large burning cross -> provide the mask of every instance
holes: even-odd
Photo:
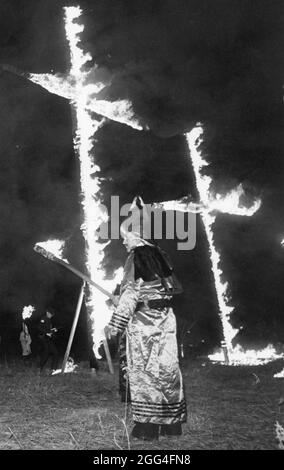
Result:
[[[203,130],[201,125],[197,125],[193,130],[186,135],[192,165],[194,172],[197,190],[199,194],[200,201],[203,205],[205,209],[200,208],[195,204],[189,201],[186,197],[180,200],[174,201],[167,201],[153,205],[158,207],[162,207],[166,210],[176,210],[184,212],[200,212],[206,235],[209,246],[209,251],[219,309],[219,314],[222,326],[226,359],[230,360],[230,356],[233,352],[233,348],[232,341],[238,331],[232,327],[229,321],[233,308],[228,301],[228,283],[224,283],[221,278],[222,272],[220,265],[220,255],[215,246],[213,228],[217,212],[237,215],[242,216],[252,216],[259,208],[261,204],[261,200],[256,200],[250,207],[246,207],[240,204],[240,198],[244,194],[241,184],[227,195],[223,196],[218,195],[213,196],[210,190],[212,179],[207,175],[203,174],[203,170],[208,164],[202,156],[200,148]]]
[[[190,155],[195,177],[197,190],[201,201],[210,209],[201,213],[201,216],[208,242],[211,264],[219,308],[219,314],[223,330],[223,334],[225,346],[225,359],[230,361],[230,354],[232,354],[233,348],[232,341],[239,330],[233,328],[229,320],[232,312],[234,308],[228,304],[228,282],[224,283],[221,278],[222,271],[219,265],[220,261],[220,255],[215,246],[214,239],[213,226],[216,216],[216,210],[224,213],[233,214],[241,216],[252,216],[259,208],[261,204],[260,200],[255,201],[251,207],[247,208],[239,204],[240,197],[243,193],[241,185],[235,190],[223,197],[212,198],[210,192],[211,178],[203,173],[204,167],[208,165],[202,156],[200,145],[202,141],[203,130],[201,126],[196,126],[193,130],[186,135],[190,153]]]
[[[64,7],[66,37],[70,47],[70,53],[71,67],[68,74],[64,75],[22,73],[10,66],[2,66],[2,68],[22,76],[44,88],[49,92],[65,98],[70,101],[75,122],[74,146],[80,162],[80,177],[84,220],[82,228],[86,244],[86,262],[90,277],[110,290],[119,282],[119,275],[113,281],[106,281],[104,272],[101,266],[104,256],[105,245],[98,241],[97,230],[103,222],[107,222],[108,216],[103,211],[100,199],[100,180],[99,173],[100,169],[93,161],[91,154],[93,147],[92,139],[97,130],[102,126],[107,118],[141,131],[143,127],[134,116],[130,102],[126,100],[110,101],[99,99],[98,94],[106,85],[95,80],[97,69],[95,65],[91,70],[87,70],[86,64],[91,60],[91,56],[87,54],[79,47],[80,35],[85,27],[76,22],[82,13],[80,7]],[[96,356],[98,354],[97,350],[104,336],[103,329],[110,318],[111,312],[105,302],[105,295],[89,283],[90,296],[88,300],[88,305],[93,321],[93,336]]]

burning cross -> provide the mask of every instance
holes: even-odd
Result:
[[[203,174],[203,168],[209,164],[203,158],[199,146],[202,141],[203,128],[198,124],[193,130],[186,135],[192,165],[195,177],[196,185],[201,204],[196,204],[191,202],[188,197],[183,198],[179,200],[166,201],[159,203],[154,203],[153,207],[161,207],[166,210],[176,210],[184,212],[192,212],[196,213],[200,212],[208,243],[211,266],[213,274],[219,309],[219,314],[222,326],[224,340],[222,343],[226,360],[230,362],[230,354],[233,350],[232,341],[238,331],[231,326],[229,319],[234,307],[228,306],[228,284],[222,282],[221,276],[222,272],[219,265],[220,261],[220,255],[215,246],[214,240],[213,225],[215,221],[217,212],[242,216],[252,216],[259,208],[261,204],[261,200],[257,200],[248,208],[240,205],[240,198],[244,193],[243,189],[241,185],[223,197],[219,195],[213,197],[210,191],[210,186],[212,181],[210,177]]]
[[[234,214],[244,216],[251,216],[260,208],[261,200],[256,201],[250,208],[239,207],[239,198],[242,192],[242,188],[240,185],[237,191],[232,192],[223,198],[219,197],[214,200],[210,195],[211,178],[203,173],[203,168],[209,164],[202,158],[200,147],[203,130],[201,126],[197,126],[189,132],[186,136],[195,177],[197,189],[201,202],[210,209],[201,213],[201,217],[204,227],[209,247],[211,266],[213,274],[219,308],[219,315],[222,322],[225,351],[225,359],[227,354],[230,362],[230,354],[233,348],[232,341],[238,331],[232,327],[229,321],[230,316],[234,308],[228,305],[227,283],[223,283],[221,277],[222,272],[219,266],[220,256],[215,246],[214,239],[213,226],[216,216],[212,211],[218,210],[224,213]]]
[[[143,127],[137,120],[132,109],[130,102],[126,100],[110,101],[100,99],[97,94],[105,88],[106,84],[95,81],[97,66],[86,72],[86,65],[91,59],[90,54],[85,54],[79,46],[80,36],[85,27],[76,22],[82,13],[80,7],[64,7],[65,17],[65,27],[66,37],[69,44],[71,65],[68,75],[38,74],[23,73],[10,66],[2,66],[2,69],[18,74],[44,88],[49,92],[65,98],[70,101],[75,118],[74,147],[80,162],[80,177],[84,218],[82,229],[86,244],[86,262],[90,277],[110,290],[118,283],[121,273],[111,281],[106,281],[101,265],[104,257],[104,245],[98,241],[97,230],[102,223],[107,221],[107,214],[104,213],[100,199],[100,179],[98,175],[100,168],[93,161],[91,154],[93,147],[92,139],[97,130],[104,124],[106,118],[129,126],[141,131]],[[98,348],[104,337],[103,329],[112,314],[105,302],[105,296],[89,285],[90,295],[87,303],[93,322],[93,336],[95,348],[95,353],[99,358]]]

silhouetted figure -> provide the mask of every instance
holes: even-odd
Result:
[[[47,310],[45,315],[40,321],[38,327],[38,336],[40,347],[40,370],[42,371],[50,357],[52,359],[51,366],[52,370],[56,370],[58,361],[58,352],[56,346],[54,342],[54,336],[58,329],[52,327],[52,317],[55,315],[51,312]]]

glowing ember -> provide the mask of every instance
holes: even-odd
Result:
[[[23,308],[22,315],[23,320],[30,318],[35,309],[36,308],[30,305],[28,306],[26,306]]]
[[[38,246],[51,253],[58,258],[63,260],[66,261],[68,260],[63,259],[62,255],[64,248],[65,242],[61,240],[55,239],[51,240],[49,240],[45,242],[40,242],[35,245]]]
[[[239,345],[230,350],[230,365],[238,366],[241,365],[253,366],[266,364],[275,360],[280,359],[284,357],[284,355],[277,353],[272,345],[268,345],[265,349],[257,351],[258,350],[245,350]],[[222,350],[218,350],[217,352],[213,354],[208,356],[212,362],[224,363],[224,355]]]
[[[275,424],[275,428],[276,436],[279,442],[278,447],[280,450],[284,450],[284,430],[283,426],[280,425],[278,421]]]

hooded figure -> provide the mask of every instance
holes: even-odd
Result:
[[[124,277],[121,285],[119,303],[110,321],[109,326],[112,334],[125,332],[126,340],[126,356],[130,395],[130,401],[135,425],[132,432],[133,437],[150,440],[158,438],[159,432],[163,435],[178,435],[182,433],[181,423],[186,422],[186,405],[184,397],[182,378],[179,366],[176,336],[176,320],[171,307],[172,296],[182,291],[181,286],[174,275],[172,266],[167,256],[151,239],[150,220],[145,207],[141,198],[136,197],[131,205],[132,215],[124,221],[120,229],[129,254],[124,267]]]

